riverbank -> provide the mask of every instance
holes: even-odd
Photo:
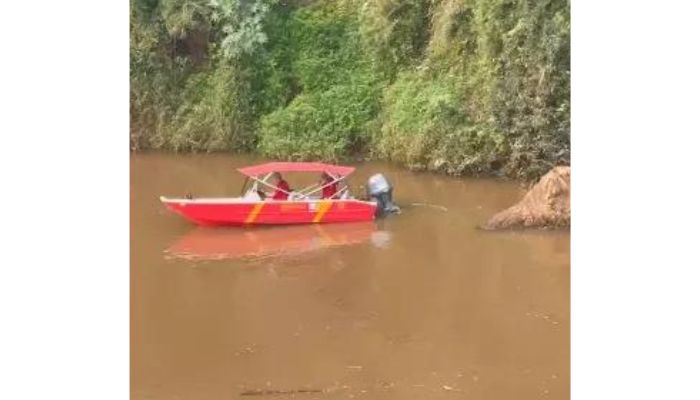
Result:
[[[353,155],[396,162],[407,167],[459,175],[499,174],[515,178],[536,179],[555,165],[569,162],[569,2],[558,0],[532,5],[525,1],[413,0],[400,3],[388,0],[366,3],[350,0],[276,2],[271,0],[160,2],[133,0],[131,18],[131,146],[135,149],[157,149],[180,152],[202,151],[253,152],[274,159],[344,161]]]

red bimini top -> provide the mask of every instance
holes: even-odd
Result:
[[[337,176],[346,176],[351,174],[355,169],[355,167],[334,165],[315,162],[272,162],[253,166],[238,168],[238,171],[243,174],[250,177],[255,177],[273,172],[325,172]]]

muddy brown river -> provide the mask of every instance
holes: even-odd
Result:
[[[164,209],[158,196],[238,196],[244,178],[233,168],[265,161],[260,159],[225,155],[187,155],[133,154],[131,158],[131,398],[140,400],[279,399],[569,399],[570,236],[568,232],[483,232],[474,228],[494,213],[516,202],[525,192],[515,183],[489,179],[468,179],[413,172],[385,163],[361,163],[349,182],[357,193],[370,175],[381,171],[393,182],[395,200],[403,213],[376,222],[263,228],[198,228]],[[293,188],[302,178],[288,176]]]

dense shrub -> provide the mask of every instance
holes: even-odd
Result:
[[[361,51],[359,38],[354,21],[347,16],[334,14],[331,8],[322,4],[319,6],[301,9],[294,13],[290,26],[291,45],[295,54],[293,64],[294,73],[303,91],[310,92],[328,89],[336,85],[346,83],[348,78],[357,74],[359,69],[368,68],[362,64],[366,62]]]
[[[381,93],[380,83],[362,46],[361,39],[357,32],[357,20],[350,15],[337,12],[323,3],[317,6],[300,9],[293,14],[289,23],[290,46],[293,50],[292,68],[294,76],[302,93],[288,106],[263,117],[259,137],[259,151],[269,157],[285,159],[316,159],[337,161],[361,151],[367,142],[369,124],[377,115]]]
[[[233,0],[190,0],[132,1],[131,19],[131,148],[160,148],[178,151],[213,151],[224,150],[243,151],[254,149],[256,129],[261,116],[288,102],[291,98],[285,65],[286,52],[283,45],[267,49],[268,38],[265,32],[272,26],[285,25],[285,14],[279,12],[269,15],[269,10],[275,0],[259,0],[248,2]],[[282,42],[282,32],[273,31],[280,34],[275,42]]]
[[[533,179],[555,164],[568,163],[570,150],[569,53],[569,1],[563,0],[379,0],[368,2],[358,0],[296,1],[260,0],[132,0],[131,29],[131,144],[133,148],[164,148],[179,151],[258,151],[272,158],[341,160],[359,154],[390,159],[415,168],[437,170],[453,174],[494,173]]]
[[[180,105],[172,119],[167,136],[163,139],[166,147],[175,150],[203,150],[207,151],[224,150],[245,150],[250,148],[253,141],[253,118],[249,82],[242,73],[235,68],[222,62],[212,68],[205,73],[195,73],[188,80],[184,90],[184,96],[187,100]]]
[[[359,29],[368,53],[371,57],[377,71],[390,79],[394,79],[399,69],[418,64],[424,55],[424,51],[430,37],[430,0],[378,0],[364,3],[359,9]]]
[[[263,154],[272,158],[297,160],[312,159],[331,161],[338,161],[360,152],[368,141],[368,126],[378,110],[378,100],[380,92],[377,86],[370,83],[355,82],[350,84],[334,86],[328,90],[300,95],[287,107],[270,114],[263,118],[260,134],[259,150]]]
[[[554,0],[535,2],[507,0],[478,1],[474,0],[445,0],[434,4],[430,41],[419,73],[404,75],[391,87],[383,110],[384,124],[378,143],[382,155],[416,167],[443,169],[451,173],[502,172],[515,177],[534,178],[554,165],[569,162],[569,41],[568,2]],[[419,113],[409,123],[401,116]]]
[[[446,75],[429,78],[422,72],[401,73],[396,83],[389,88],[385,99],[383,121],[381,131],[377,136],[374,148],[379,156],[406,164],[413,168],[438,170],[453,174],[490,172],[502,156],[503,150],[503,137],[471,121],[462,108],[463,102],[463,88],[456,76]]]

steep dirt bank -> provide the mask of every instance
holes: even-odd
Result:
[[[553,228],[570,226],[570,166],[561,166],[554,168],[544,175],[540,180],[525,196],[519,203],[493,216],[493,217],[481,227],[490,230],[516,228]]]

